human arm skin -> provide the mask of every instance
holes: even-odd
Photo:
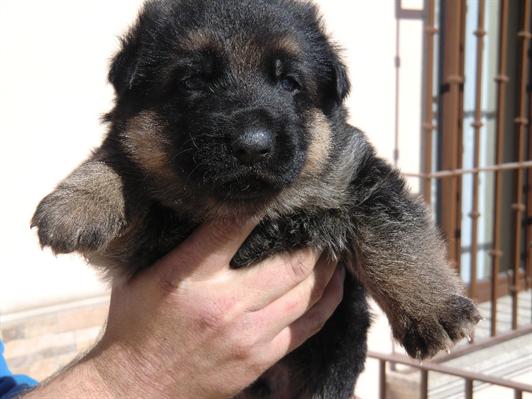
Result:
[[[255,381],[263,372],[319,331],[342,299],[344,271],[323,259],[313,250],[303,250],[290,255],[277,256],[248,269],[232,270],[229,265],[232,258],[254,227],[249,224],[242,227],[234,225],[207,225],[199,228],[192,237],[173,252],[127,284],[113,287],[108,324],[102,339],[90,353],[37,389],[27,394],[24,398],[113,398],[136,397],[166,399],[231,398]]]

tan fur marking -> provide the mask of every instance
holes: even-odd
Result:
[[[146,111],[132,118],[128,125],[125,135],[126,148],[128,152],[137,163],[141,167],[148,172],[160,177],[175,177],[175,172],[171,169],[168,147],[170,145],[162,133],[162,127],[155,113]]]
[[[274,50],[283,51],[287,53],[292,56],[296,56],[302,53],[301,47],[295,38],[291,36],[284,36],[284,37],[277,39],[274,44],[273,47]]]
[[[322,170],[323,166],[327,163],[331,147],[331,138],[332,134],[331,127],[325,115],[320,110],[316,110],[311,112],[311,118],[308,126],[308,130],[311,135],[309,146],[307,152],[307,160],[302,172],[306,175],[317,175]]]
[[[191,51],[196,51],[201,50],[207,47],[216,44],[209,32],[202,30],[197,30],[189,33],[183,42],[183,46],[187,49]]]
[[[251,66],[258,66],[263,60],[262,56],[265,52],[264,46],[257,42],[256,39],[241,35],[243,36],[235,36],[227,43],[231,49],[229,53],[232,60],[232,64],[236,66],[236,71],[244,71]],[[286,53],[290,56],[296,57],[302,52],[295,38],[288,36],[286,36],[273,40],[269,46],[270,51],[272,50]]]

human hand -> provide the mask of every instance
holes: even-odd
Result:
[[[345,272],[310,249],[302,250],[290,255],[280,255],[247,269],[232,270],[229,266],[230,261],[255,226],[249,223],[242,227],[234,225],[208,225],[201,227],[180,247],[128,283],[113,288],[108,325],[102,340],[89,357],[112,397],[171,398],[231,398],[257,379],[261,374],[320,330],[341,301]]]

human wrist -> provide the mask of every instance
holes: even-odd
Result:
[[[87,355],[87,361],[89,366],[98,377],[99,383],[105,387],[105,391],[110,398],[139,397],[148,399],[152,398],[163,399],[169,398],[186,399],[190,399],[187,396],[178,394],[177,397],[175,390],[169,390],[164,373],[155,369],[150,361],[144,358],[141,353],[119,342],[109,342],[104,339]]]
[[[58,398],[65,399],[78,399],[82,397],[89,399],[115,399],[127,397],[135,397],[164,399],[172,397],[178,399],[189,399],[189,396],[175,395],[175,390],[170,392],[161,385],[157,379],[144,378],[141,374],[145,371],[137,363],[126,348],[116,343],[110,343],[100,342],[86,355],[28,393],[23,397],[29,399],[46,397],[52,399]]]
[[[51,399],[59,398],[64,399],[77,399],[81,397],[89,399],[93,398],[104,399],[112,399],[116,397],[109,389],[106,383],[102,378],[97,369],[91,357],[87,356],[69,365],[52,377],[40,384],[34,389],[22,396],[28,399],[45,397]]]

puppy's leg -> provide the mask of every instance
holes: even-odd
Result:
[[[359,171],[353,185],[353,195],[358,197],[358,202],[353,209],[353,220],[360,257],[358,272],[365,285],[386,313],[390,321],[395,338],[399,340],[412,357],[423,358],[430,357],[471,333],[480,316],[474,304],[463,296],[463,288],[458,278],[448,265],[444,245],[436,230],[424,205],[410,198],[403,179],[383,161],[371,155]],[[366,193],[364,198],[360,193]]]
[[[95,155],[77,168],[74,172],[58,185],[56,189],[42,200],[38,206],[32,220],[32,227],[37,227],[41,245],[50,247],[56,254],[76,251],[89,252],[101,250],[114,238],[118,236],[126,223],[124,191],[122,178],[118,174],[101,155]]]

